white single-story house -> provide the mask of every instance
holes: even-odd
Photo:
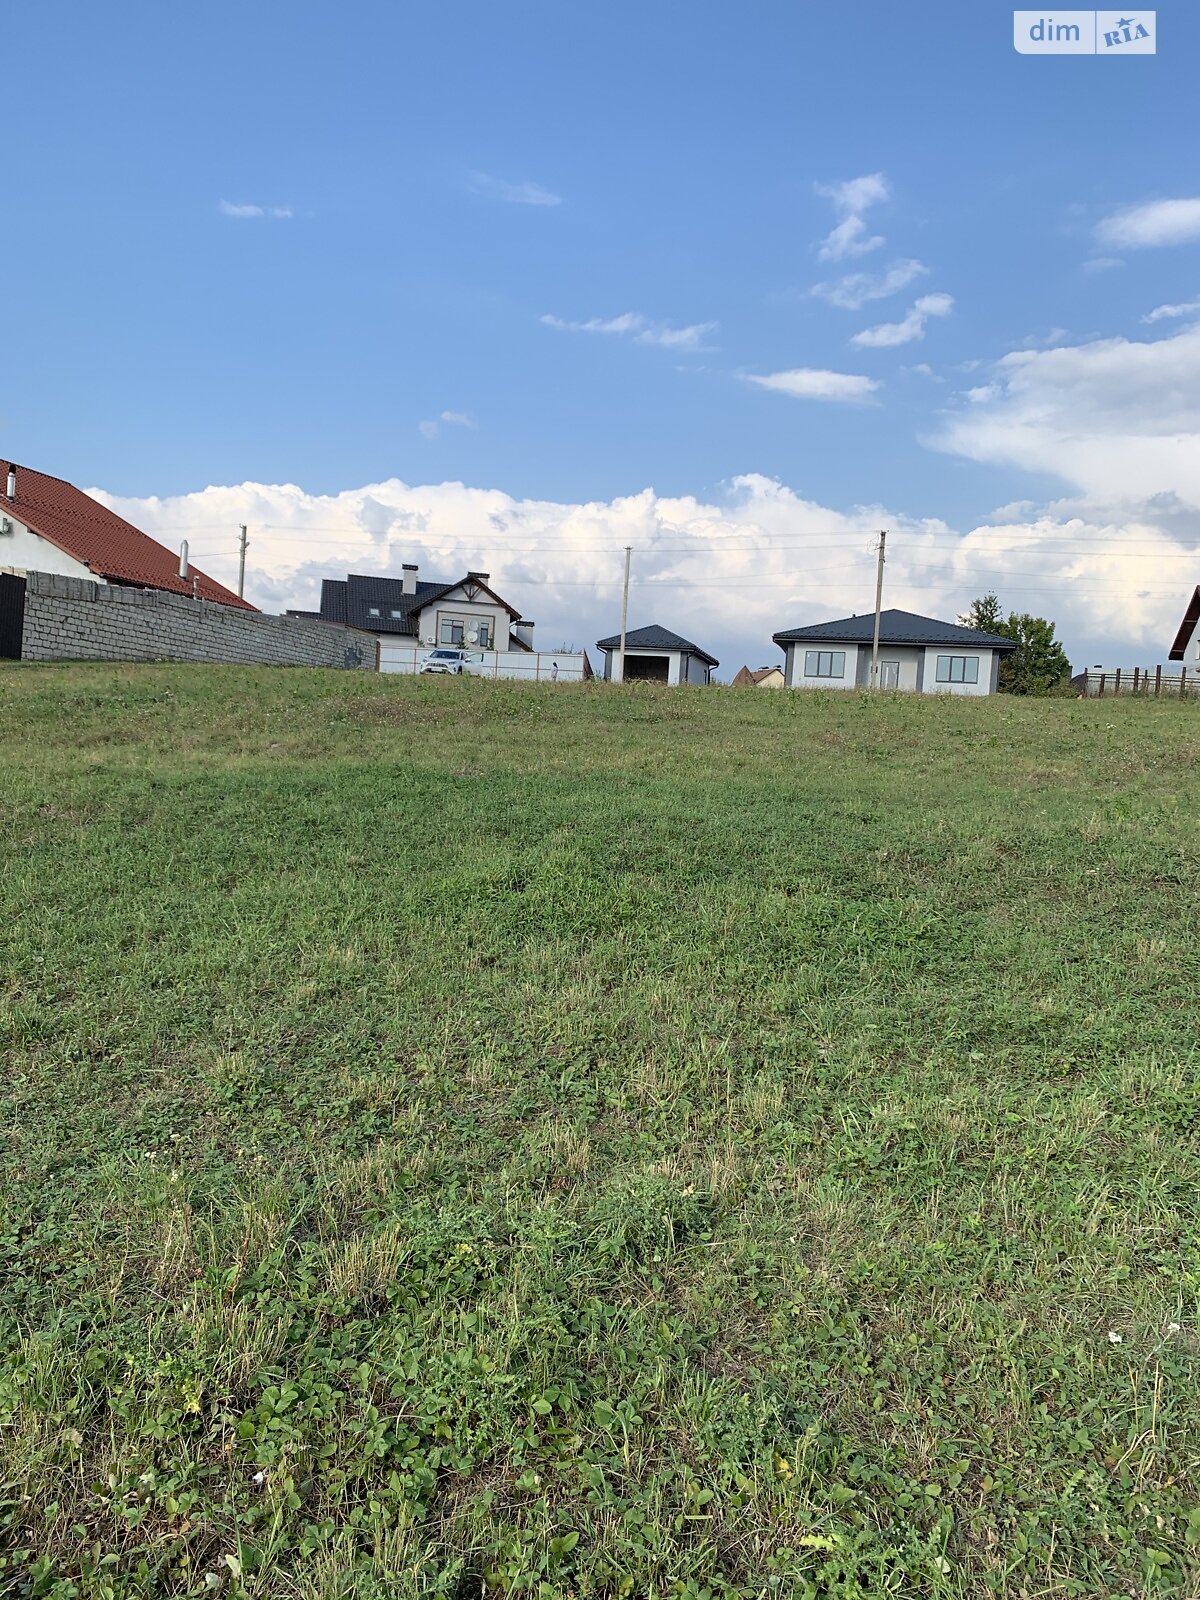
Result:
[[[451,646],[490,652],[533,651],[533,625],[489,586],[489,573],[474,571],[455,581],[421,581],[417,564],[404,563],[399,578],[350,574],[344,579],[327,579],[322,582],[320,612],[289,612],[341,624],[373,634],[383,645],[398,638],[428,647]]]
[[[1002,636],[896,609],[883,610],[880,618],[878,687],[932,694],[987,695],[996,691],[1000,658],[1016,646]],[[772,636],[785,653],[784,675],[788,687],[851,689],[869,687],[875,617],[872,612],[831,622],[779,631]]]
[[[705,685],[711,681],[711,673],[720,663],[697,645],[658,625],[653,624],[627,631],[622,675],[619,633],[597,642],[597,648],[604,652],[604,679],[610,681],[651,681],[673,685],[686,684]]]
[[[1197,585],[1189,602],[1169,654],[1169,660],[1181,662],[1192,665],[1200,672],[1200,633],[1197,626],[1200,621],[1200,586]]]

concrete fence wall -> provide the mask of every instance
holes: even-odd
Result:
[[[474,676],[548,683],[581,681],[592,675],[586,652],[567,652],[481,651],[467,648],[467,674]],[[397,643],[385,638],[379,638],[379,670],[384,673],[419,673],[434,648]]]
[[[14,610],[24,605],[19,631],[21,660],[188,661],[211,663],[313,666],[375,670],[375,643],[369,635],[336,625],[249,611],[157,590],[139,589],[38,572],[17,573],[5,579],[10,641],[15,644]],[[17,655],[0,640],[0,654]]]

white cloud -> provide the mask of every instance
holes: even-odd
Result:
[[[1154,201],[1125,208],[1104,219],[1097,225],[1096,236],[1102,243],[1119,248],[1142,248],[1168,246],[1200,238],[1200,197]]]
[[[869,253],[885,244],[883,236],[869,234],[864,218],[866,211],[872,206],[887,200],[890,196],[890,188],[882,173],[875,173],[832,185],[816,185],[816,192],[832,201],[840,221],[818,247],[818,257],[823,260],[836,261]]]
[[[934,293],[918,299],[901,322],[881,324],[861,331],[853,336],[849,343],[858,348],[884,348],[898,346],[924,337],[925,328],[929,318],[946,316],[953,310],[954,298],[946,293]]]
[[[540,207],[556,207],[562,203],[562,198],[539,184],[529,181],[513,182],[479,171],[472,171],[467,174],[466,185],[469,191],[480,196],[510,204]]]
[[[818,249],[818,255],[821,260],[835,261],[866,254],[880,247],[886,242],[883,236],[870,234],[862,217],[855,215],[843,219],[821,243]]]
[[[475,428],[476,423],[469,413],[443,410],[437,419],[422,420],[418,425],[418,430],[424,439],[431,440],[439,436],[441,425]]]
[[[814,286],[810,293],[844,309],[857,310],[870,301],[886,298],[907,288],[918,278],[927,274],[929,269],[918,260],[901,258],[879,273],[856,272],[831,282],[823,282]]]
[[[1060,326],[1054,326],[1043,333],[1031,333],[1021,341],[1023,347],[1027,348],[1053,346],[1062,344],[1069,336],[1069,330]]]
[[[890,186],[882,173],[876,173],[838,183],[815,186],[817,193],[832,200],[839,214],[859,214],[873,205],[887,200],[891,193]]]
[[[613,334],[635,333],[645,327],[646,318],[639,313],[628,312],[609,318],[592,318],[585,320],[570,320],[548,313],[541,316],[540,321],[545,325],[561,331]]]
[[[238,219],[268,218],[273,219],[291,219],[294,214],[290,207],[276,206],[265,206],[248,203],[237,203],[221,200],[219,208],[222,214],[228,217]]]
[[[692,350],[699,351],[713,348],[704,344],[703,340],[719,326],[715,320],[676,328],[665,325],[647,328],[638,334],[638,342],[653,344],[684,351]]]
[[[627,312],[610,318],[592,318],[585,320],[568,320],[552,314],[543,314],[540,319],[543,324],[561,331],[624,335],[631,335],[640,343],[660,346],[680,351],[704,351],[714,347],[704,343],[705,338],[719,327],[715,320],[679,327],[653,322],[641,313]]]
[[[1009,464],[1054,475],[1101,502],[1140,500],[1168,491],[1200,509],[1200,327],[1189,326],[1165,338],[1143,342],[1115,338],[1048,350],[1012,352],[995,365],[991,382],[968,396],[976,402],[967,410],[950,413],[935,443],[941,448],[984,462]]]
[[[1164,304],[1155,308],[1141,318],[1143,324],[1152,324],[1162,320],[1184,318],[1200,312],[1200,301],[1173,304]]]
[[[764,375],[746,374],[747,381],[762,387],[795,397],[858,403],[866,401],[880,386],[880,381],[866,376],[847,374],[823,369],[799,368]]]

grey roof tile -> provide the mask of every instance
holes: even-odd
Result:
[[[880,619],[880,643],[891,645],[952,645],[1010,651],[1015,648],[1013,641],[996,634],[941,621],[895,608],[883,610]],[[776,632],[772,638],[779,645],[812,641],[871,644],[874,632],[874,612],[869,612],[854,617]]]
[[[657,624],[653,624],[626,632],[626,651],[647,650],[679,651],[695,655],[712,667],[717,667],[719,662],[694,643]],[[598,641],[596,647],[607,652],[620,647],[620,633]]]

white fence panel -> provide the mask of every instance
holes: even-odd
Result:
[[[550,652],[527,653],[520,651],[468,651],[467,671],[470,675],[496,679],[502,678],[533,682],[580,682],[587,676],[586,653]],[[419,673],[434,647],[418,647],[379,639],[379,670],[384,673]]]

